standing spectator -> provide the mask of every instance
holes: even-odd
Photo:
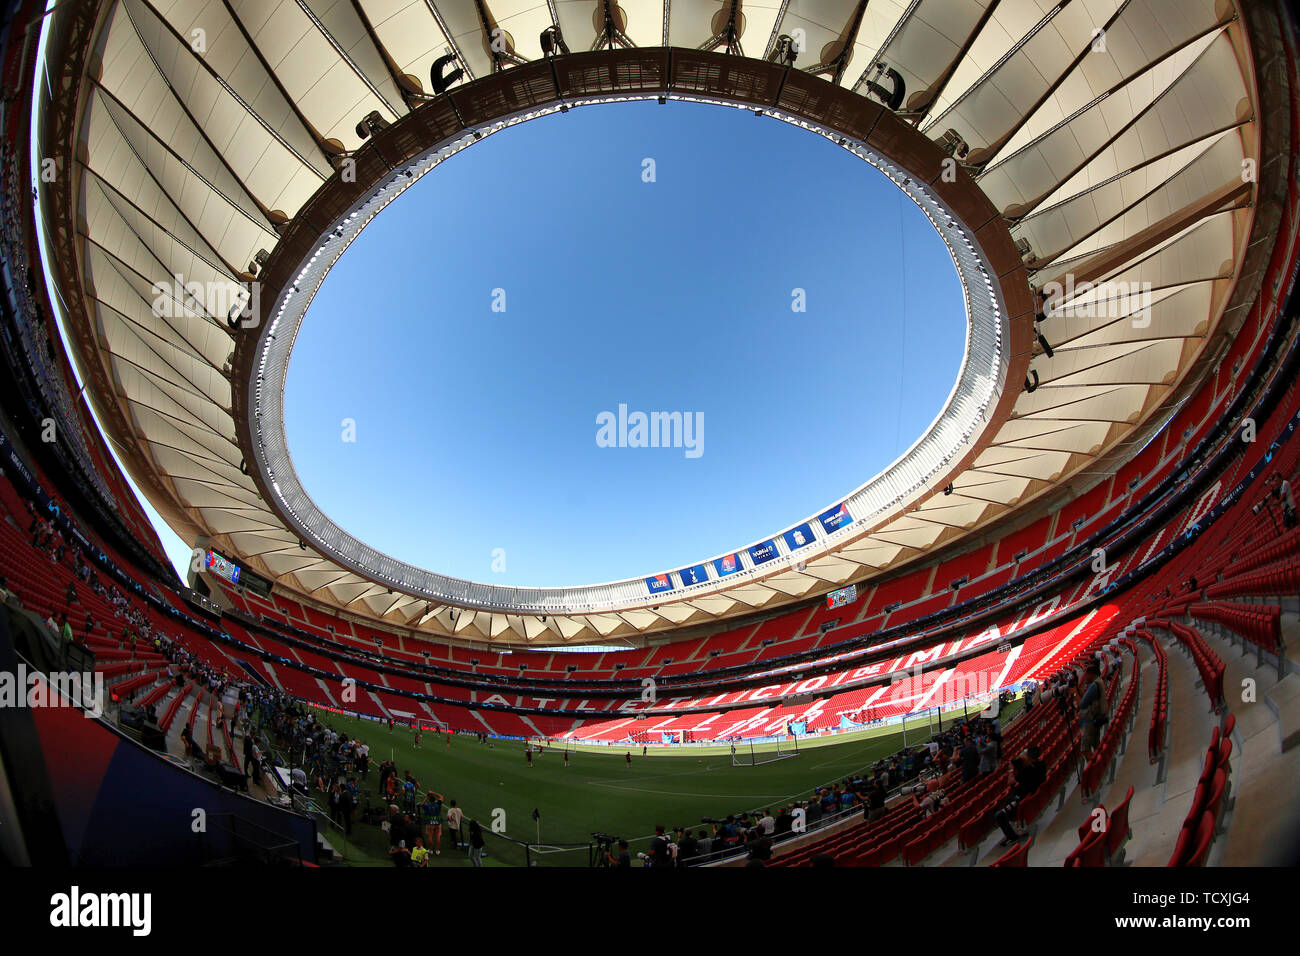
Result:
[[[1295,528],[1297,524],[1297,514],[1295,501],[1289,480],[1284,477],[1281,477],[1277,490],[1277,495],[1282,504],[1283,520],[1284,527],[1289,530]]]
[[[442,818],[443,810],[442,795],[432,791],[428,791],[421,806],[421,818],[424,825],[424,832],[427,847],[432,849],[435,856],[440,855],[440,847],[442,831]]]
[[[651,865],[655,867],[671,867],[674,863],[671,850],[671,844],[666,835],[666,829],[664,825],[655,825],[655,836],[652,840],[650,846]]]
[[[245,776],[247,777],[252,775],[252,771],[256,769],[256,763],[254,750],[255,744],[255,740],[251,731],[245,734],[243,742],[243,765]]]
[[[617,855],[607,853],[607,858],[611,866],[615,868],[631,868],[631,856],[628,840],[619,840],[618,845],[619,851]]]
[[[771,839],[755,828],[751,833],[746,845],[748,853],[746,867],[765,867],[772,857]]]
[[[789,811],[789,808],[782,807],[779,811],[774,823],[773,835],[778,837],[791,832],[793,825],[793,818]]]
[[[811,829],[822,820],[822,808],[819,800],[814,799],[805,803],[805,818],[807,826]]]
[[[389,848],[389,858],[395,867],[407,867],[411,866],[412,860],[411,852],[407,849],[405,840],[401,840],[397,843]]]
[[[476,820],[471,819],[468,826],[469,830],[469,856],[473,867],[481,867],[484,841],[480,826]]]
[[[411,866],[419,868],[423,868],[427,866],[427,861],[428,851],[424,846],[421,838],[417,838],[415,842],[415,846],[410,855],[411,862]]]
[[[884,788],[880,783],[876,781],[870,792],[866,811],[868,820],[873,821],[884,815],[887,794]]]
[[[1100,675],[1100,666],[1095,660],[1088,664],[1086,672],[1087,686],[1080,701],[1078,710],[1081,733],[1081,751],[1085,754],[1091,754],[1098,745],[1102,728],[1108,720],[1106,689]]]
[[[1022,800],[1032,794],[1046,779],[1046,767],[1039,754],[1038,746],[1030,746],[1026,752],[1025,759],[1016,758],[1012,762],[1014,782],[1010,795],[998,808],[995,813],[995,819],[1005,836],[999,845],[1005,847],[1019,840],[1024,834],[1017,831],[1012,824],[1015,809]]]
[[[968,738],[958,753],[961,761],[962,782],[968,782],[978,776],[980,761],[980,753],[973,738]]]
[[[344,828],[345,836],[350,836],[352,831],[352,819],[357,803],[355,788],[353,782],[340,788],[339,808]]]
[[[977,746],[980,759],[978,771],[980,776],[992,773],[996,770],[999,761],[998,744],[992,737],[979,738]]]
[[[679,866],[685,866],[698,852],[698,842],[689,830],[677,829],[677,861]]]
[[[456,799],[451,799],[446,816],[446,823],[452,848],[457,849],[462,846],[462,838],[461,829],[463,812],[457,805]]]

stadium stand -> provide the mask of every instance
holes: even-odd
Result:
[[[4,589],[38,619],[66,620],[110,692],[110,721],[132,707],[156,714],[166,757],[185,758],[182,732],[216,765],[241,763],[240,708],[224,699],[227,687],[256,683],[303,703],[420,727],[616,748],[627,743],[745,741],[788,734],[790,724],[807,722],[807,737],[831,739],[883,722],[929,727],[931,717],[975,715],[1005,690],[1034,700],[1044,686],[1062,687],[1100,652],[1107,661],[1107,723],[1095,749],[1085,754],[1070,706],[1045,699],[1001,727],[1001,761],[994,771],[948,785],[937,810],[896,789],[884,809],[781,844],[771,865],[798,868],[828,857],[843,866],[922,865],[958,862],[1008,868],[1036,865],[1127,866],[1126,847],[1167,858],[1169,867],[1204,866],[1225,855],[1229,820],[1244,790],[1237,715],[1229,712],[1229,689],[1244,675],[1271,689],[1294,677],[1300,566],[1300,528],[1288,527],[1281,486],[1300,477],[1300,347],[1292,289],[1297,263],[1297,129],[1292,129],[1285,199],[1276,209],[1282,241],[1269,252],[1236,333],[1150,439],[1101,479],[1043,501],[949,550],[923,554],[899,569],[862,581],[857,603],[838,609],[803,599],[708,628],[659,635],[640,646],[588,654],[453,645],[385,618],[365,619],[307,594],[273,589],[268,598],[205,573],[182,585],[82,397],[43,291],[25,174],[23,111],[5,104],[0,169],[6,391],[0,426],[0,568]],[[1195,785],[1165,802],[1183,821],[1175,841],[1153,847],[1153,810],[1138,820],[1134,808],[1186,764],[1184,740],[1205,741],[1209,744],[1195,759]],[[1024,840],[989,861],[985,846],[1016,784],[1008,759],[1033,747],[1042,757],[1045,779],[1013,805]],[[6,91],[32,86],[22,46],[9,44],[0,63]],[[1127,745],[1145,714],[1147,753],[1136,770]],[[57,442],[37,442],[34,429],[47,418],[59,423]],[[1250,735],[1252,754],[1261,751],[1278,716]],[[1259,427],[1256,441],[1240,439],[1246,417]],[[658,682],[651,700],[641,694],[646,677]],[[345,680],[360,691],[344,707]]]

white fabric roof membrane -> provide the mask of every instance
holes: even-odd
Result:
[[[361,616],[479,640],[552,642],[606,640],[767,606],[907,560],[986,524],[1071,479],[1130,435],[1178,385],[1220,318],[1249,223],[1248,196],[1203,209],[1204,199],[1242,177],[1243,161],[1259,158],[1252,92],[1240,59],[1247,40],[1228,0],[742,0],[437,0],[116,0],[105,20],[80,126],[83,162],[76,172],[81,270],[100,354],[115,394],[95,397],[123,408],[132,433],[114,439],[138,448],[171,497],[161,509],[189,541],[201,536],[285,589]],[[1129,250],[1092,279],[1111,281],[1108,292],[1080,292],[1056,302],[1042,327],[1056,354],[1032,360],[1042,385],[1019,397],[1011,418],[951,496],[934,498],[876,535],[764,581],[625,614],[548,616],[547,623],[483,611],[461,614],[385,589],[300,546],[241,470],[227,372],[234,348],[218,286],[236,282],[259,251],[275,248],[275,222],[290,219],[334,172],[330,157],[362,146],[356,123],[373,110],[392,122],[409,111],[401,89],[428,91],[431,62],[450,52],[470,79],[541,57],[540,32],[557,24],[570,50],[665,44],[723,52],[728,21],[745,56],[764,58],[782,34],[804,38],[795,66],[865,95],[880,66],[897,71],[907,85],[901,113],[933,141],[952,131],[965,143],[971,174],[1028,248],[1035,284],[1089,271],[1099,254]],[[1142,322],[1116,288],[1146,290]],[[1158,240],[1140,241],[1152,226],[1168,227]]]

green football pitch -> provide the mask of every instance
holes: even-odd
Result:
[[[462,807],[466,820],[478,819],[487,843],[487,865],[587,865],[592,832],[598,831],[628,840],[634,853],[647,847],[656,824],[701,828],[701,817],[720,817],[808,798],[816,787],[838,781],[903,747],[903,735],[893,727],[841,743],[801,741],[797,756],[754,766],[734,767],[728,747],[697,754],[686,748],[652,748],[644,758],[638,745],[571,751],[566,768],[562,750],[553,746],[527,764],[524,741],[496,739],[490,746],[470,736],[453,736],[448,748],[446,734],[424,733],[416,750],[412,730],[318,711],[323,724],[370,744],[373,769],[360,786],[378,787],[377,764],[392,757],[400,775],[409,769],[423,790],[433,790]],[[388,837],[378,825],[361,823],[358,812],[350,841],[324,822],[320,833],[354,865],[387,864]],[[444,832],[441,856],[429,856],[429,865],[470,866],[464,850],[455,851]],[[908,728],[907,743],[914,746],[929,739],[924,721]],[[526,854],[523,842],[557,848]],[[373,805],[382,805],[377,792],[370,798]],[[314,793],[318,805],[326,804],[323,795]],[[559,849],[561,844],[580,844],[570,849]],[[630,768],[624,755],[633,754]]]

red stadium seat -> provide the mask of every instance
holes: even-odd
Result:
[[[1028,840],[1013,847],[1001,857],[990,865],[991,867],[1012,868],[1027,867],[1029,850],[1033,844],[1035,838],[1031,836]]]
[[[1105,833],[1101,831],[1090,832],[1083,841],[1069,855],[1064,862],[1064,867],[1101,867],[1106,865],[1106,846]]]

